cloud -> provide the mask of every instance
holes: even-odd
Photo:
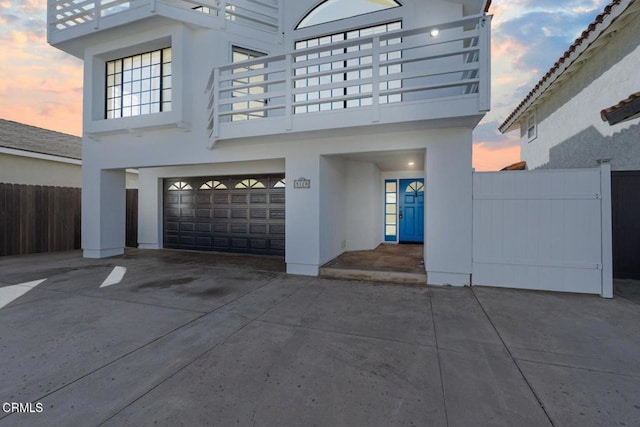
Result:
[[[497,171],[511,164],[518,162],[520,158],[520,149],[519,145],[508,145],[501,147],[495,147],[490,144],[480,143],[474,143],[473,148],[473,166],[476,171]]]

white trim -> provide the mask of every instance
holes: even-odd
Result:
[[[15,149],[4,147],[0,147],[0,154],[5,154],[17,156],[37,159],[57,162],[70,164],[77,165],[82,165],[82,161],[78,159],[74,159],[65,157],[47,154]]]

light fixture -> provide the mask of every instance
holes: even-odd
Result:
[[[408,163],[408,166],[414,166],[415,164],[416,163],[412,161]]]
[[[430,31],[430,36],[434,38],[438,36],[440,32],[439,29],[435,28]]]

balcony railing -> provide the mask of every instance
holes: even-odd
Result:
[[[232,22],[246,25],[276,34],[281,33],[280,0],[48,0],[48,29],[50,37],[73,28],[84,27],[86,31],[107,28],[124,23],[137,20],[153,14],[174,18],[185,19],[188,23],[190,18],[198,22],[208,22],[209,27],[223,27],[226,22]]]
[[[490,109],[490,16],[474,16],[462,20],[421,28],[388,32],[337,42],[331,42],[281,55],[267,56],[214,68],[207,84],[209,118],[207,124],[212,146],[217,140],[292,132],[356,126],[374,123],[389,123],[479,115]]]

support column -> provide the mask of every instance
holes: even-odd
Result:
[[[296,152],[286,157],[285,171],[287,184],[286,189],[286,255],[287,273],[313,276],[317,276],[320,262],[320,245],[319,241],[320,219],[320,164],[319,155],[311,153],[302,153]],[[295,180],[302,182],[301,179],[308,180],[309,188],[296,188]]]
[[[162,222],[163,212],[163,195],[162,180],[158,178],[157,173],[146,169],[140,169],[138,184],[139,189],[138,230],[138,247],[141,249],[161,249],[163,246],[163,226]]]
[[[82,239],[83,257],[88,258],[102,258],[124,254],[126,226],[126,170],[103,170],[91,168],[85,163],[83,167],[82,214]]]
[[[425,206],[425,267],[427,271],[428,284],[441,285],[464,286],[471,284],[472,260],[472,225],[473,191],[471,130],[459,129],[451,132],[446,140],[429,145],[426,153],[425,172],[426,201]]]

